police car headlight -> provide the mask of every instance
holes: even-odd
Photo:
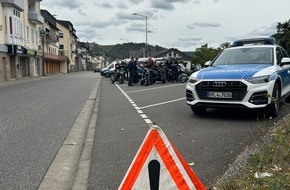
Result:
[[[199,81],[197,78],[190,78],[188,81],[188,83],[192,83],[193,84]]]
[[[253,84],[268,83],[269,81],[269,76],[263,76],[259,77],[256,77],[248,79],[245,80]]]

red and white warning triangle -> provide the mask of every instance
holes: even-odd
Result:
[[[154,190],[163,189],[196,190],[207,190],[174,146],[172,145],[163,132],[159,127],[154,126],[150,128],[142,144],[128,170],[120,186],[119,185],[119,190],[130,190],[134,189],[138,190],[143,189]]]

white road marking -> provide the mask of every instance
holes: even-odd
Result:
[[[147,119],[147,116],[144,114],[140,114],[140,115],[143,119]]]
[[[138,104],[135,104],[133,100],[129,97],[125,91],[122,90],[124,89],[120,89],[122,88],[117,84],[115,84],[127,99],[136,110],[140,116],[140,118],[141,116],[148,125],[152,125],[153,123],[140,109],[137,105]]]
[[[152,107],[166,104],[183,100],[185,99],[185,97],[169,101],[159,103],[146,106],[142,107],[138,107],[136,103],[129,97],[127,93],[140,92],[152,90],[163,88],[166,88],[174,86],[184,85],[184,83],[182,84],[178,84],[165,86],[152,88],[139,90],[131,91],[126,93],[118,84],[115,84],[127,99],[136,110],[138,114],[142,117],[147,124],[153,124],[153,122],[143,113],[142,109],[144,109]]]
[[[170,103],[179,101],[184,100],[185,100],[185,96],[184,98],[174,99],[176,100],[167,101],[159,103],[146,106],[142,107],[140,107],[140,109],[144,109],[152,107],[161,105]]]
[[[150,88],[138,90],[135,90],[126,92],[127,94],[131,93],[140,92],[154,90],[163,88],[167,88],[175,86],[178,86],[185,85],[185,83],[180,83],[182,84],[178,84],[163,86]]]

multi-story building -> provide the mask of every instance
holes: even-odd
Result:
[[[39,75],[42,68],[40,63],[42,58],[38,50],[40,44],[39,37],[39,26],[43,23],[44,19],[40,14],[40,4],[41,0],[0,0],[0,70],[0,82],[7,81],[13,79],[18,79],[24,76],[28,76],[33,77]]]
[[[43,51],[44,58],[43,62],[44,66],[44,70],[45,74],[63,73],[67,73],[67,57],[63,55],[59,55],[59,37],[60,29],[57,28],[57,23],[56,18],[52,15],[46,10],[41,10],[41,14],[43,17],[45,21],[41,29],[41,40],[44,48]]]
[[[4,81],[11,80],[11,78],[17,78],[16,57],[18,60],[20,56],[23,55],[22,38],[22,24],[21,20],[20,13],[24,11],[24,2],[20,0],[11,1],[9,0],[0,0],[0,57],[0,82]]]
[[[18,68],[19,77],[26,76],[34,77],[35,76],[42,75],[42,55],[39,50],[40,45],[39,28],[44,22],[44,20],[40,13],[40,2],[43,0],[24,0],[24,9],[22,22],[23,26],[22,36],[23,36],[22,40],[23,42],[22,44],[25,49],[26,52],[24,52],[25,56],[22,61],[19,62],[19,70]]]
[[[77,47],[77,42],[78,38],[76,34],[76,30],[74,29],[73,25],[70,21],[62,20],[57,20],[57,28],[59,28],[61,32],[60,31],[59,38],[60,45],[59,46],[59,50],[61,54],[67,56],[68,58],[67,67],[68,65],[68,72],[72,72],[79,71],[79,68],[77,68],[78,64],[76,64]]]

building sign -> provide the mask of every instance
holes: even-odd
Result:
[[[46,36],[46,34],[45,30],[40,30],[40,36],[42,37]]]
[[[36,51],[34,50],[27,49],[27,55],[31,56],[35,56],[36,55]]]
[[[8,53],[13,54],[27,54],[27,49],[23,48],[22,46],[16,45],[7,45],[8,49]]]

